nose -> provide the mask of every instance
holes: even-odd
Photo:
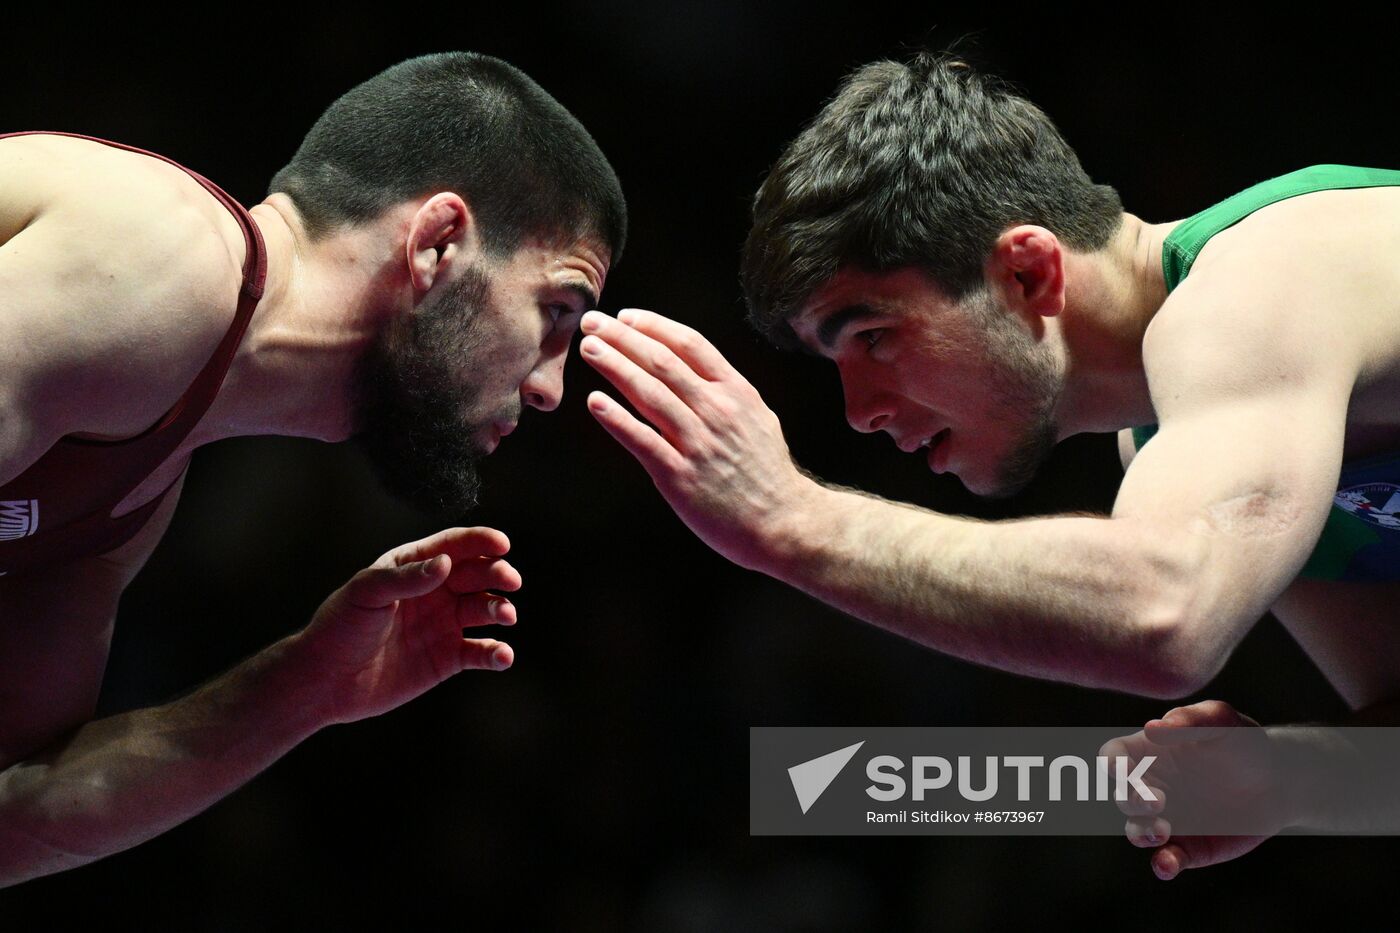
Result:
[[[843,373],[842,381],[846,404],[846,414],[848,422],[853,429],[862,433],[872,433],[880,430],[893,416],[895,412],[892,398],[869,387],[861,385],[858,381]]]
[[[554,411],[561,403],[563,391],[563,372],[567,349],[563,352],[554,353],[544,356],[523,382],[521,388],[522,396],[525,404],[542,411]]]

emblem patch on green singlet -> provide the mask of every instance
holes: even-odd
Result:
[[[1334,498],[1336,506],[1373,525],[1384,528],[1400,530],[1400,486],[1387,483],[1371,483],[1344,488],[1338,491]]]

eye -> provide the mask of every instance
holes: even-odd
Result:
[[[867,349],[873,349],[881,340],[885,332],[885,328],[875,328],[863,331],[857,333],[857,338],[865,342]]]
[[[552,303],[544,306],[544,309],[550,318],[552,323],[557,324],[560,318],[566,316],[571,313],[573,309],[566,303]]]

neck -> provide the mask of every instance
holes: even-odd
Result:
[[[1065,257],[1066,298],[1060,326],[1068,361],[1066,386],[1057,409],[1062,437],[1084,432],[1108,432],[1156,421],[1142,360],[1142,343],[1147,327],[1167,297],[1161,262],[1163,242],[1176,223],[1149,224],[1127,213],[1109,246],[1095,253],[1067,253]]]
[[[354,228],[312,243],[291,200],[276,193],[249,211],[263,234],[269,266],[264,291],[216,401],[196,430],[197,445],[233,436],[274,435],[305,437],[331,442],[346,440],[354,431],[353,382],[355,367],[386,320],[384,270],[393,268],[384,236],[367,228]]]

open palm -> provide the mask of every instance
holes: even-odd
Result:
[[[504,670],[514,661],[511,646],[493,638],[465,638],[463,630],[491,624],[513,625],[517,611],[507,598],[492,591],[510,592],[519,589],[522,577],[504,558],[510,541],[499,530],[479,528],[452,528],[389,551],[328,597],[300,638],[321,683],[332,686],[330,721],[349,722],[386,712],[414,698],[453,675],[467,669]]]

